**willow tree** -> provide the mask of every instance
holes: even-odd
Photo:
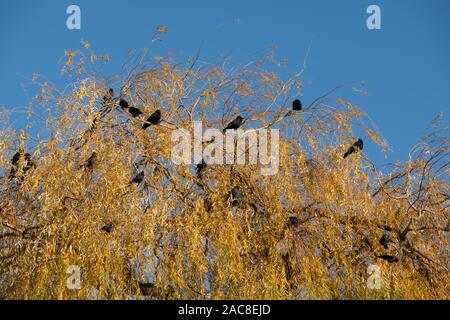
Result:
[[[27,126],[19,131],[8,120],[22,110],[4,110],[0,144],[1,187],[0,202],[0,297],[10,299],[124,299],[128,298],[181,299],[424,299],[447,298],[449,278],[448,268],[449,140],[435,128],[412,149],[408,161],[377,168],[362,150],[343,159],[342,155],[361,133],[366,141],[386,150],[388,144],[364,112],[356,105],[338,96],[341,88],[355,85],[340,85],[311,101],[303,101],[303,110],[291,111],[291,101],[303,95],[302,78],[306,65],[285,80],[279,73],[287,73],[284,64],[276,61],[272,47],[250,62],[241,65],[228,58],[218,62],[204,62],[197,57],[181,64],[172,57],[150,57],[147,51],[130,55],[121,74],[107,78],[102,75],[102,67],[110,58],[96,55],[85,41],[81,50],[66,52],[63,70],[72,83],[62,89],[37,75],[32,80],[39,89],[26,112]],[[180,128],[192,132],[192,121],[201,120],[205,128],[222,128],[239,114],[245,115],[244,129],[279,129],[279,169],[274,175],[260,175],[261,164],[207,164],[198,175],[196,164],[175,164],[172,159],[173,131]],[[163,121],[143,131],[142,126],[149,115],[160,109]],[[135,117],[117,103],[121,98],[144,113]],[[79,285],[70,287],[74,269],[79,271]],[[142,170],[145,176],[141,183],[130,182]],[[235,200],[229,192],[239,187],[240,197]],[[111,86],[116,91],[111,100],[106,94]],[[43,137],[31,133],[45,128]],[[17,151],[19,160],[12,164],[11,159]]]

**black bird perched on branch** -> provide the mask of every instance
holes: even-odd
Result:
[[[126,109],[129,108],[129,104],[126,100],[122,99],[119,101],[119,105],[122,109]]]
[[[12,165],[16,165],[19,161],[22,153],[23,153],[23,150],[20,150],[14,154],[12,160],[11,158],[11,163]]]
[[[288,220],[288,224],[295,227],[296,226],[298,225],[298,217],[294,216],[290,216]]]
[[[282,257],[284,264],[286,280],[288,281],[288,283],[291,281],[293,272],[292,267],[290,261],[290,255],[288,251],[287,253],[282,255]]]
[[[130,105],[128,109],[129,113],[133,116],[131,117],[136,117],[144,113],[138,108],[131,106]]]
[[[202,173],[206,168],[207,165],[203,159],[202,159],[201,163],[197,164],[196,169],[197,177],[200,178]]]
[[[109,234],[110,233],[114,230],[114,225],[112,223],[108,223],[102,227],[101,230],[102,231],[103,231]]]
[[[145,176],[144,171],[139,172],[136,176],[133,177],[133,178],[130,183],[130,184],[134,183],[139,184],[143,181]]]
[[[146,129],[150,126],[159,124],[161,121],[162,116],[160,110],[156,110],[155,112],[151,114],[142,127],[142,129]]]
[[[12,167],[10,173],[10,178],[14,178],[16,173],[19,169],[18,165],[20,164],[21,159],[23,159],[24,163],[22,170],[25,173],[33,167],[35,166],[30,153],[24,153],[24,151],[21,147],[13,156],[12,160],[11,158],[11,163]]]
[[[398,257],[389,255],[379,255],[381,256],[377,256],[377,257],[387,261],[387,262],[391,263],[395,263],[399,261]]]
[[[359,151],[363,149],[363,141],[362,139],[358,139],[345,153],[343,156],[344,159],[353,153],[357,153]]]
[[[242,203],[244,199],[243,195],[238,186],[235,186],[231,191],[231,196],[233,201],[232,204],[233,206],[237,206],[241,204]]]
[[[293,101],[292,104],[293,110],[300,111],[298,110],[302,110],[302,104],[300,100],[298,99],[297,99]]]
[[[80,169],[83,168],[88,169],[92,169],[94,165],[95,161],[97,157],[97,153],[95,152],[93,152],[89,158],[81,165],[80,164]]]
[[[114,95],[114,91],[113,88],[110,88],[107,93],[103,96],[103,99],[102,106],[105,107],[111,104]]]
[[[223,130],[224,133],[227,130],[237,129],[240,128],[243,122],[244,118],[240,116],[238,116],[226,126]]]
[[[142,114],[143,114],[141,110],[140,109],[129,105],[129,104],[126,100],[122,99],[119,101],[119,105],[123,110],[128,109],[128,112],[133,116],[131,117],[136,117]]]
[[[380,246],[381,245],[386,249],[388,249],[389,245],[389,244],[391,241],[390,235],[386,233],[379,239]]]

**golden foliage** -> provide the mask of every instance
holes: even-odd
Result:
[[[448,298],[448,210],[449,194],[448,171],[449,141],[441,136],[430,135],[413,149],[409,161],[378,170],[362,152],[343,160],[342,154],[354,139],[353,126],[359,123],[371,140],[381,146],[387,145],[374,128],[368,129],[359,121],[366,115],[352,103],[339,99],[336,106],[325,105],[322,98],[296,113],[288,113],[299,78],[282,80],[264,58],[258,59],[256,65],[230,66],[226,63],[213,65],[197,61],[186,67],[162,57],[130,59],[129,74],[104,79],[93,71],[100,62],[92,52],[67,51],[63,71],[76,79],[70,90],[59,90],[49,82],[42,84],[30,117],[39,127],[46,126],[47,140],[34,138],[26,132],[18,133],[6,123],[0,132],[0,164],[3,175],[0,198],[0,299],[88,299],[94,297],[120,299],[141,295],[139,283],[153,281],[152,296],[158,299],[430,299]],[[191,121],[202,119],[206,127],[221,128],[237,114],[251,115],[245,125],[250,128],[280,128],[280,167],[277,175],[259,176],[259,165],[210,165],[200,179],[195,174],[195,166],[177,166],[171,162],[171,132],[175,126],[192,131]],[[110,86],[121,89],[120,95],[148,115],[160,108],[168,125],[153,126],[146,131],[142,130],[143,119],[133,118],[116,107],[102,108],[99,101]],[[19,145],[31,153],[35,166],[26,172],[20,170],[10,178],[11,158]],[[382,277],[382,288],[370,290],[367,285],[369,264],[378,264]],[[67,288],[67,267],[78,265],[81,271],[81,288],[74,291]],[[234,208],[228,194],[238,184],[245,200]],[[139,170],[145,171],[145,181],[139,186],[128,183]],[[98,153],[95,165],[90,169],[79,168],[94,151]],[[392,241],[386,249],[378,242],[388,226]],[[397,255],[398,263],[388,263],[377,255]],[[108,223],[114,227],[110,233],[101,230]],[[163,34],[168,29],[160,26],[156,31]],[[92,49],[86,41],[82,46]]]

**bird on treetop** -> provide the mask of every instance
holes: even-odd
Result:
[[[292,107],[293,107],[292,109],[297,111],[302,110],[302,104],[300,100],[299,99],[295,99],[292,103]]]
[[[133,183],[139,184],[143,181],[145,176],[144,171],[139,172],[136,176],[133,177],[133,178],[130,183],[130,184]]]
[[[234,120],[229,123],[223,130],[224,133],[227,130],[234,130],[240,128],[243,122],[244,118],[241,116],[237,116]]]
[[[362,139],[358,139],[345,153],[343,156],[344,159],[350,155],[354,153],[356,153],[363,149],[363,141]]]
[[[142,127],[142,129],[146,129],[152,125],[156,125],[160,123],[162,117],[161,112],[160,110],[156,110],[155,112],[151,114]]]

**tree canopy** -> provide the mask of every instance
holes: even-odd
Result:
[[[302,110],[292,111],[292,101],[301,97],[304,89],[302,78],[307,62],[293,76],[283,77],[285,65],[276,59],[272,47],[244,65],[227,58],[204,61],[197,56],[182,64],[173,57],[150,56],[148,51],[130,54],[120,74],[106,78],[101,71],[110,57],[95,54],[89,43],[84,42],[81,50],[66,52],[62,70],[72,82],[61,89],[38,74],[31,81],[39,90],[26,110],[3,110],[0,134],[0,163],[2,175],[0,186],[0,299],[123,299],[144,296],[155,299],[447,299],[450,280],[448,270],[449,140],[438,120],[411,151],[406,162],[377,167],[362,150],[343,159],[346,150],[362,135],[366,142],[388,151],[388,143],[364,111],[353,103],[337,96],[345,86],[360,94],[359,84],[339,84],[313,101],[302,101]],[[197,165],[174,164],[171,159],[173,129],[180,128],[192,131],[192,120],[202,120],[205,128],[223,128],[237,115],[245,114],[244,128],[276,128],[280,130],[278,172],[273,175],[260,175],[260,164],[205,165],[199,172]],[[114,87],[115,99],[122,99],[142,111],[143,115],[133,116],[105,94]],[[79,266],[81,278],[80,288],[71,290],[67,285],[69,266]],[[9,119],[19,112],[27,115],[27,127],[18,130]],[[143,130],[147,117],[160,109],[163,121]],[[374,270],[381,279],[379,289],[369,286]],[[44,137],[30,133],[40,128],[46,128]],[[142,181],[131,182],[142,171]],[[11,160],[17,152],[18,160],[14,165]]]

